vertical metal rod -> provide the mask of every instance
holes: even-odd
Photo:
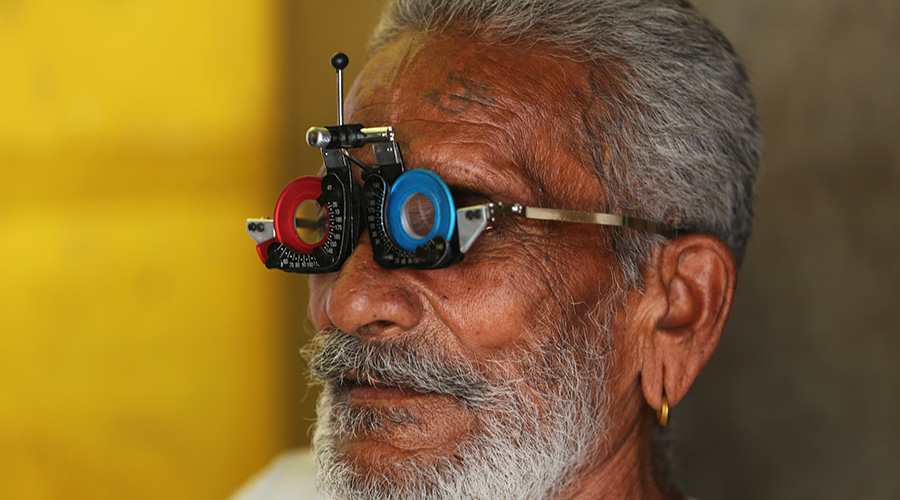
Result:
[[[337,117],[338,125],[341,126],[344,124],[343,119],[343,84],[342,69],[337,69]]]

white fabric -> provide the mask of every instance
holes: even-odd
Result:
[[[316,492],[315,467],[313,456],[310,450],[303,449],[284,453],[274,460],[232,496],[230,500],[326,500]]]

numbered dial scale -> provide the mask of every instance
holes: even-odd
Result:
[[[376,262],[386,268],[438,268],[458,262],[462,258],[456,232],[456,212],[449,189],[436,174],[423,170],[405,171],[401,154],[390,127],[364,128],[358,124],[323,128],[312,128],[307,135],[308,143],[321,146],[327,172],[324,177],[307,176],[296,179],[286,186],[277,201],[274,219],[247,219],[247,230],[256,242],[258,254],[267,267],[291,272],[308,273],[332,272],[340,268],[353,249],[363,229],[358,221],[364,220]],[[376,164],[369,167],[348,154],[346,148],[359,146],[371,142]],[[360,166],[362,187],[353,182],[352,166]]]

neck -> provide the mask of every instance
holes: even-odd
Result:
[[[603,456],[592,463],[587,464],[578,474],[578,478],[556,496],[555,500],[586,500],[593,499],[616,500],[683,500],[684,496],[670,483],[667,476],[655,462],[653,454],[653,432],[654,426],[653,415],[649,412],[643,412],[642,416],[636,420],[630,428],[626,430],[623,437],[613,442],[606,442],[610,446],[598,451],[597,456]]]

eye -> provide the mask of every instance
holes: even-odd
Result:
[[[492,203],[492,200],[487,196],[483,194],[463,188],[455,187],[450,187],[451,194],[456,208],[460,208],[472,206],[481,205]]]
[[[414,238],[425,238],[431,231],[435,223],[436,214],[435,207],[427,196],[420,193],[416,193],[409,197],[403,204],[401,208],[401,222],[405,230]]]

